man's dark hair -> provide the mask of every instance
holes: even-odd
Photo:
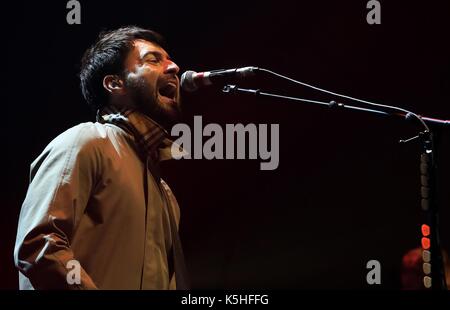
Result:
[[[114,30],[101,32],[96,42],[85,52],[81,62],[80,79],[80,85],[83,96],[89,105],[95,110],[102,108],[108,104],[108,95],[103,86],[103,78],[107,75],[117,75],[121,76],[124,71],[124,66],[125,60],[128,54],[132,49],[134,40],[141,39],[154,43],[165,48],[164,38],[156,32],[134,26],[128,26]]]

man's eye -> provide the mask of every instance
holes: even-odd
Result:
[[[149,58],[148,57],[147,62],[156,64],[159,63],[159,59],[155,58]]]

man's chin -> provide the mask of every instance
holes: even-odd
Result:
[[[152,111],[146,111],[145,115],[146,114],[164,128],[169,131],[176,123],[180,122],[182,116],[181,111],[177,102],[174,101],[170,103],[164,102],[158,102],[157,108]]]

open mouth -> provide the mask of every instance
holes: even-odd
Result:
[[[163,86],[159,89],[159,94],[162,96],[167,98],[171,100],[175,100],[176,99],[177,91],[177,87],[175,83],[169,82],[169,83]]]

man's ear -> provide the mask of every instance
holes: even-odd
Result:
[[[122,80],[116,75],[106,75],[103,80],[103,86],[109,93],[113,94],[117,94],[121,95],[125,93],[124,84]]]

